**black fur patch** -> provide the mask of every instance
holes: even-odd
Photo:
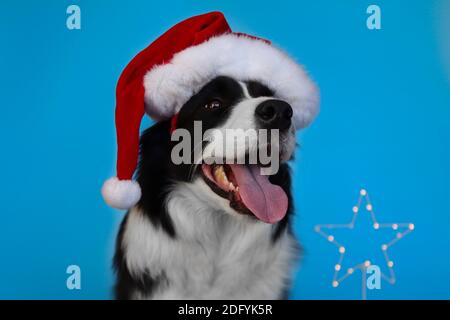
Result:
[[[248,93],[249,93],[251,97],[255,98],[260,97],[270,97],[274,96],[274,92],[269,88],[261,83],[257,81],[248,81],[246,82]]]
[[[141,186],[142,196],[138,204],[139,207],[155,226],[160,227],[171,237],[175,237],[175,230],[172,222],[164,206],[164,202],[175,177],[173,165],[170,157],[171,153],[170,135],[169,128],[169,121],[164,121],[155,124],[144,132],[141,136],[140,143],[140,155],[139,164],[137,172],[137,180]]]
[[[288,206],[287,213],[283,219],[277,223],[274,227],[273,237],[272,238],[274,242],[278,240],[281,235],[286,228],[290,228],[290,221],[292,214],[294,210],[293,202],[291,190],[291,175],[289,166],[285,163],[280,166],[278,173],[274,175],[269,177],[269,181],[273,184],[279,185],[283,189],[286,194],[288,198]]]
[[[201,121],[202,125],[203,131],[216,127],[217,127],[225,121],[232,110],[232,107],[238,103],[244,96],[243,90],[241,86],[238,82],[231,78],[223,76],[219,76],[211,81],[201,89],[198,93],[191,97],[189,101],[181,108],[178,118],[177,128],[184,128],[193,131],[194,121]],[[209,109],[204,107],[213,100],[217,100],[221,103],[221,107],[216,109]]]

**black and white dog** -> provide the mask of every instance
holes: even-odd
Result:
[[[291,119],[293,112],[288,102],[275,95],[272,89],[257,81],[239,81],[230,77],[218,76],[205,85],[183,105],[178,114],[177,127],[193,133],[195,121],[201,121],[203,129],[279,129],[278,146],[268,146],[278,151],[281,163],[277,172],[270,176],[262,175],[258,164],[174,164],[170,157],[175,143],[171,138],[171,121],[167,120],[158,122],[143,133],[140,139],[140,154],[137,180],[142,190],[142,196],[136,206],[129,210],[121,226],[117,241],[114,263],[117,272],[116,297],[120,299],[276,299],[286,297],[293,265],[298,257],[299,247],[291,231],[290,222],[293,209],[290,172],[287,161],[291,159],[296,145],[295,129]],[[244,147],[238,148],[237,158],[246,158],[250,150],[259,148],[258,140],[252,140]],[[210,146],[215,142],[202,143],[202,158],[206,157]]]

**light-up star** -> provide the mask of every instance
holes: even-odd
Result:
[[[415,227],[413,223],[381,223],[377,221],[373,208],[373,206],[365,189],[361,189],[357,204],[352,208],[353,214],[351,222],[347,224],[330,224],[316,225],[314,229],[317,233],[323,237],[329,242],[335,245],[338,249],[340,255],[337,263],[334,268],[334,275],[331,283],[333,287],[337,287],[356,270],[360,270],[362,275],[362,299],[366,300],[366,270],[371,264],[370,260],[364,261],[352,267],[347,269],[344,275],[341,275],[342,264],[346,251],[345,246],[339,243],[332,234],[323,230],[324,229],[330,230],[337,229],[353,229],[363,201],[365,199],[365,209],[370,214],[373,228],[376,230],[389,228],[397,232],[395,237],[390,241],[381,245],[381,250],[385,259],[385,261],[389,271],[389,276],[382,272],[381,273],[381,277],[389,283],[394,284],[396,280],[394,269],[394,262],[389,258],[388,249],[400,240],[413,231]]]

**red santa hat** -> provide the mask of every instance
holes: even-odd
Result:
[[[228,76],[241,80],[257,80],[271,88],[278,97],[289,102],[293,109],[293,122],[297,129],[304,128],[312,121],[318,110],[319,96],[315,85],[309,78],[303,68],[279,49],[272,45],[269,41],[244,34],[232,32],[222,13],[213,12],[192,17],[179,23],[170,29],[132,59],[123,71],[118,82],[116,92],[116,106],[115,119],[118,145],[117,176],[107,180],[102,187],[102,194],[107,204],[118,209],[128,209],[135,205],[141,197],[140,185],[132,179],[138,162],[140,127],[141,121],[145,113],[156,120],[168,119],[174,116],[188,99],[209,81],[219,75]]]

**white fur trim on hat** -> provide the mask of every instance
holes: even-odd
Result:
[[[141,196],[141,189],[139,185],[136,181],[130,180],[120,180],[116,177],[112,177],[105,181],[102,187],[101,192],[104,199],[107,204],[112,207],[125,210],[130,208],[134,206],[139,200]]]
[[[225,34],[208,40],[199,45],[188,48],[176,54],[170,62],[155,67],[148,71],[144,78],[146,109],[147,113],[156,119],[167,119],[177,112],[181,107],[209,81],[218,76],[229,76],[241,81],[250,80],[260,81],[275,92],[275,96],[290,103],[294,111],[294,123],[297,129],[305,127],[312,121],[318,112],[319,96],[317,87],[310,79],[302,67],[281,50],[263,41],[236,34]]]

